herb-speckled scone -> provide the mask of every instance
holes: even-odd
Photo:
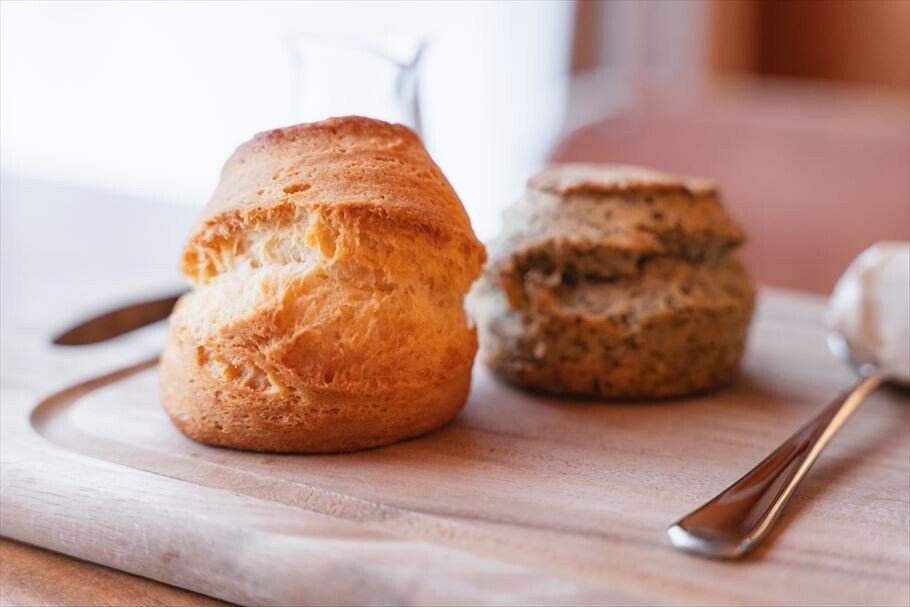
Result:
[[[466,401],[477,340],[464,312],[464,295],[480,272],[485,256],[459,199],[412,131],[402,126],[364,118],[348,117],[269,131],[240,146],[224,167],[220,183],[185,247],[182,268],[194,288],[178,302],[170,321],[170,334],[161,362],[162,403],[180,430],[199,442],[253,450],[311,452],[346,451],[385,444],[434,430],[455,416]]]
[[[507,212],[504,231],[492,248],[490,261],[468,301],[480,329],[481,357],[496,374],[515,384],[540,391],[603,398],[647,398],[679,396],[719,386],[733,377],[743,350],[754,299],[753,282],[734,252],[745,236],[723,209],[714,186],[708,182],[674,177],[634,167],[601,165],[555,165],[531,179],[526,195]]]

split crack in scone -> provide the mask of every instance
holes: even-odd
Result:
[[[217,190],[185,247],[182,270],[194,287],[176,306],[161,369],[162,401],[182,432],[201,442],[257,450],[288,451],[343,451],[378,445],[421,434],[448,422],[465,403],[477,344],[463,308],[464,296],[486,257],[453,190],[410,129],[374,120],[350,117],[265,132],[239,148],[227,163]]]
[[[744,345],[754,299],[754,286],[734,251],[744,240],[744,234],[724,211],[713,184],[626,166],[570,164],[551,167],[530,180],[527,193],[506,214],[504,232],[491,247],[491,260],[469,298],[469,306],[480,327],[481,357],[494,372],[514,384],[546,392],[608,398],[672,397],[708,389],[728,381],[736,371]]]

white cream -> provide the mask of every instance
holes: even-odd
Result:
[[[854,260],[837,282],[829,302],[827,317],[829,327],[843,336],[851,346],[876,360],[879,367],[888,375],[910,382],[910,242],[879,242],[867,249]]]

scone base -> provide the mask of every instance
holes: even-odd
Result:
[[[516,367],[513,361],[491,360],[484,360],[486,366],[496,377],[512,386],[530,392],[555,396],[602,401],[643,401],[668,400],[701,394],[728,386],[734,381],[738,374],[738,362],[715,367],[708,371],[701,369],[696,373],[683,373],[674,381],[665,382],[658,385],[650,385],[639,380],[613,376],[609,371],[598,373],[590,369],[573,369],[569,368],[551,369],[541,373],[529,368]]]
[[[294,398],[256,397],[228,394],[214,386],[200,385],[199,378],[184,377],[184,368],[172,353],[166,352],[161,364],[162,404],[176,426],[184,435],[202,444],[261,452],[309,453],[347,452],[385,445],[422,435],[441,427],[453,419],[465,404],[470,386],[471,372],[470,366],[443,383],[366,395],[355,395],[323,390]]]
[[[513,314],[507,313],[495,319],[481,347],[481,358],[495,375],[516,386],[544,393],[602,399],[624,399],[639,400],[671,398],[701,393],[730,383],[736,375],[745,345],[753,301],[751,296],[740,305],[724,308],[665,311],[642,320],[635,334],[625,334],[624,321],[614,318],[580,319],[550,318],[529,329]]]

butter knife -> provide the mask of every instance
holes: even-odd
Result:
[[[120,307],[97,316],[83,321],[70,328],[52,340],[55,345],[79,346],[99,343],[159,321],[168,317],[177,301],[185,292],[181,292],[157,299],[135,303]]]

